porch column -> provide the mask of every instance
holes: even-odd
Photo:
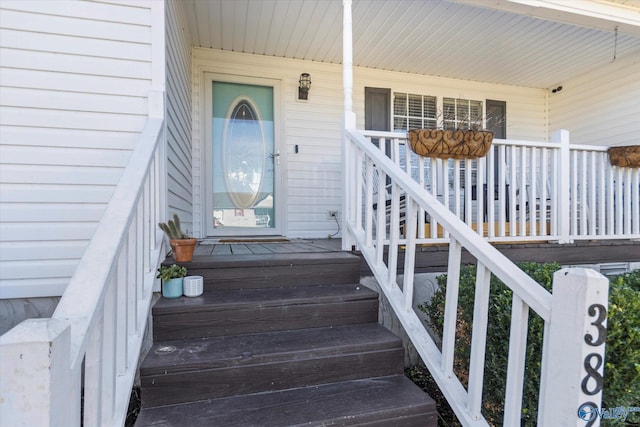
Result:
[[[343,0],[343,79],[344,101],[344,107],[345,129],[355,129],[356,125],[355,114],[353,110],[353,50],[352,27],[352,13],[351,8],[352,4],[352,0]]]
[[[351,150],[346,134],[345,129],[355,129],[356,125],[355,114],[353,110],[353,57],[352,22],[352,0],[343,0],[343,81],[344,103],[343,146],[343,177],[342,226],[342,250],[351,250],[354,240],[349,229],[348,224],[354,214],[348,210],[349,203],[355,195],[351,191],[352,180],[350,178],[352,172],[350,168]]]

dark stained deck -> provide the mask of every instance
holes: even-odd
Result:
[[[621,263],[640,262],[640,241],[626,240],[605,240],[601,241],[580,241],[570,244],[543,243],[497,244],[493,245],[513,262],[557,262],[563,265],[586,265],[606,263]],[[196,249],[195,255],[199,258],[210,256],[229,255],[307,253],[328,253],[341,251],[341,239],[257,239],[238,239],[234,242],[207,240],[200,243]],[[447,271],[448,245],[431,245],[418,247],[416,259],[416,273]],[[475,258],[463,250],[462,262],[466,264],[475,262]],[[363,276],[371,275],[364,260],[361,269]],[[398,266],[402,266],[403,253],[401,253]]]

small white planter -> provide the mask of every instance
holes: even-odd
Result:
[[[183,294],[188,297],[195,297],[199,296],[203,294],[203,276],[188,276],[184,277],[183,284]]]

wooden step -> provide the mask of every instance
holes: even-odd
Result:
[[[153,308],[153,316],[154,342],[210,336],[232,335],[270,331],[377,322],[378,312],[378,294],[360,285],[324,285],[296,287],[261,289],[242,289],[218,291],[208,291],[196,298],[160,299]]]
[[[257,288],[330,284],[337,284],[358,283],[360,276],[361,259],[357,256],[344,252],[328,252],[321,253],[260,254],[205,256],[195,256],[192,262],[181,264],[187,267],[189,275],[200,275],[204,277],[204,291],[213,290]]]
[[[222,427],[240,426],[251,427],[324,426],[328,425],[337,426],[412,427],[435,427],[437,423],[437,415],[434,401],[430,398],[403,375],[391,376],[358,380],[273,392],[255,394],[147,409],[142,409],[135,427],[159,426]]]
[[[143,408],[243,394],[247,394],[371,377],[378,377],[403,373],[403,348],[400,339],[376,323],[219,337],[155,343],[140,369]]]

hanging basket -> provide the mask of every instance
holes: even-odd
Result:
[[[640,167],[640,145],[631,145],[633,146],[612,147],[608,149],[609,158],[611,165],[621,167]]]
[[[409,130],[409,140],[411,148],[416,154],[425,157],[430,157],[444,159],[476,159],[486,156],[491,146],[494,135],[492,131],[455,130],[427,129]]]

